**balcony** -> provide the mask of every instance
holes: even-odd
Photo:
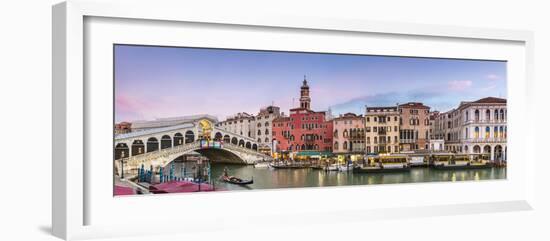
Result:
[[[475,138],[467,139],[463,140],[466,142],[473,143],[504,143],[506,142],[506,138],[502,137],[498,137],[500,138]]]
[[[464,124],[506,124],[506,120],[500,120],[502,119],[496,120],[493,119],[489,120],[484,120],[482,119],[478,120],[472,119],[473,120],[464,121]]]
[[[413,143],[414,143],[418,140],[412,139],[400,139],[399,142],[404,144]]]

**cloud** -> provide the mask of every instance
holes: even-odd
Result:
[[[461,91],[467,89],[472,86],[472,81],[470,80],[455,80],[448,82],[449,91],[450,90],[457,91]]]
[[[449,94],[438,90],[437,87],[429,90],[412,90],[404,92],[397,92],[397,91],[361,96],[330,106],[334,114],[342,114],[347,112],[351,112],[359,114],[364,114],[364,110],[365,106],[394,106],[397,104],[401,104],[409,102],[421,102],[430,106],[434,109],[441,110],[451,109],[457,103],[450,102],[448,98]]]
[[[495,74],[490,74],[486,75],[486,78],[490,80],[496,80],[500,79],[500,76]]]

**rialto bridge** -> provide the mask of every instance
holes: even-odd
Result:
[[[116,135],[114,141],[115,149],[114,153],[115,165],[117,172],[121,171],[120,165],[124,162],[124,173],[136,173],[143,163],[148,168],[151,164],[155,167],[164,167],[174,160],[183,155],[194,152],[198,153],[206,157],[213,162],[228,163],[251,164],[260,161],[273,159],[271,157],[262,153],[258,152],[258,143],[252,138],[229,132],[219,128],[211,123],[216,120],[202,119],[167,127],[154,128]]]

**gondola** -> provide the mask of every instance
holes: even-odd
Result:
[[[249,180],[239,178],[232,176],[223,176],[221,177],[223,181],[229,183],[233,184],[242,185],[253,184],[253,178]]]

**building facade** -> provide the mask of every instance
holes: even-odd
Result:
[[[273,138],[272,131],[273,121],[281,116],[280,108],[276,106],[268,106],[260,109],[259,113],[255,117],[254,123],[252,125],[251,129],[253,132],[253,138],[256,139],[260,146],[259,147],[261,151],[271,154],[273,143]]]
[[[396,153],[400,151],[399,138],[400,133],[399,128],[399,111],[397,105],[392,107],[366,107],[365,122],[365,137],[366,153]]]
[[[445,141],[445,147],[447,151],[467,154],[480,153],[488,154],[492,160],[506,160],[507,156],[507,125],[507,116],[506,99],[491,97],[487,97],[471,102],[461,102],[458,108],[440,114],[434,124],[434,128],[435,136],[442,137]]]
[[[362,156],[365,152],[365,117],[362,115],[358,115],[351,113],[348,113],[332,119],[333,127],[333,153],[339,156],[341,156],[347,159],[357,159],[357,156]]]
[[[272,135],[275,147],[274,148],[277,152],[294,153],[298,153],[302,151],[332,151],[333,139],[333,127],[332,122],[326,120],[326,111],[317,112],[310,109],[311,105],[311,99],[309,95],[309,87],[306,79],[304,79],[300,91],[300,107],[291,109],[288,117],[282,116],[274,119],[272,123]]]
[[[249,137],[254,138],[254,130],[255,118],[253,115],[243,112],[241,112],[229,117],[224,121],[219,122],[215,125],[222,129],[240,135]]]
[[[115,124],[115,134],[122,134],[131,132],[131,128],[132,124],[128,122],[121,122],[117,124]]]
[[[405,151],[426,150],[430,148],[428,144],[430,126],[429,115],[430,107],[426,106],[422,103],[418,102],[409,102],[398,106],[400,117],[400,151]]]

